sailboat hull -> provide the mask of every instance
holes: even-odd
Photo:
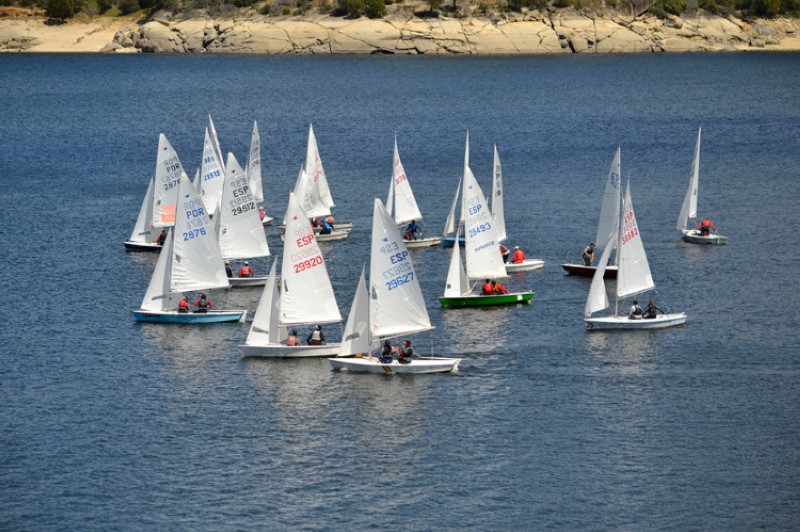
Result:
[[[439,237],[429,237],[427,238],[421,238],[414,240],[405,240],[403,241],[406,247],[410,249],[413,248],[422,248],[427,247],[438,246],[443,240]]]
[[[461,359],[455,358],[440,358],[436,357],[414,358],[411,363],[402,364],[395,360],[388,364],[381,363],[376,357],[333,358],[329,359],[332,369],[357,373],[390,374],[422,374],[452,372],[457,372]]]
[[[521,263],[506,263],[505,266],[507,273],[513,273],[538,270],[543,268],[545,261],[542,259],[526,259]]]
[[[670,314],[662,314],[652,319],[631,319],[626,316],[614,316],[591,318],[585,319],[587,329],[591,331],[598,330],[629,330],[650,329],[663,328],[680,325],[686,322],[686,313],[672,313]]]
[[[126,251],[139,251],[160,252],[163,246],[154,242],[143,242],[127,241],[124,243]]]
[[[140,309],[133,311],[136,321],[148,323],[181,324],[202,324],[232,322],[244,322],[247,314],[247,310],[212,310],[207,313],[180,313],[176,311],[153,311]]]
[[[587,266],[579,264],[571,264],[567,263],[561,265],[567,274],[577,276],[590,278],[593,277],[596,271],[596,266]],[[617,279],[617,266],[612,265],[608,265],[604,273],[604,279]]]
[[[336,222],[334,232],[339,232],[350,233],[353,228],[353,223],[346,222],[344,223],[340,223]],[[279,233],[281,236],[285,233],[286,227],[285,225],[279,225],[278,228]],[[313,228],[318,237],[319,235],[320,227]]]
[[[682,238],[685,242],[698,244],[719,245],[723,245],[728,243],[728,237],[716,233],[712,233],[706,236],[702,236],[695,228],[691,230],[684,230]]]
[[[253,277],[235,277],[229,278],[230,288],[242,288],[263,286],[267,283],[268,276],[255,276]]]
[[[523,303],[530,303],[533,298],[533,292],[524,292],[522,293],[515,293],[487,296],[477,294],[473,294],[457,297],[440,297],[439,300],[442,307],[447,308],[455,308],[478,307],[504,305]]]
[[[319,345],[286,346],[282,344],[252,345],[242,344],[238,346],[243,356],[249,358],[316,358],[337,356],[339,350],[340,344],[336,343]]]
[[[455,236],[448,236],[442,238],[441,243],[443,247],[447,248],[454,247],[455,243]],[[459,238],[459,244],[463,247],[465,242],[465,238],[463,236]]]

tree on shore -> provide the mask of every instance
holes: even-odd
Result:
[[[47,0],[45,10],[48,17],[63,22],[74,14],[74,4],[73,0]]]

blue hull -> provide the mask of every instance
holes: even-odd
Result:
[[[148,323],[181,324],[202,324],[232,322],[244,321],[246,314],[246,310],[238,311],[213,311],[205,314],[201,313],[154,312],[148,311],[136,310],[133,311],[136,321]]]
[[[454,247],[455,243],[455,237],[452,236],[448,237],[443,237],[441,241],[442,246],[446,248]],[[465,237],[459,237],[459,243],[462,248],[465,243]]]

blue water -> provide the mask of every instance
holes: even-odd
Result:
[[[796,253],[800,246],[800,54],[753,54],[498,58],[366,57],[100,56],[0,54],[0,248],[6,273],[0,361],[0,526],[5,529],[677,529],[797,529],[800,524],[800,319],[794,305],[800,286]],[[463,357],[459,374],[407,378],[333,373],[327,361],[242,361],[236,347],[246,336],[247,326],[176,327],[136,324],[132,318],[150,278],[156,256],[123,251],[155,162],[158,133],[166,133],[190,172],[200,163],[206,114],[213,114],[222,146],[245,161],[253,118],[260,124],[268,212],[279,219],[304,156],[308,123],[313,122],[340,220],[357,224],[349,240],[324,247],[340,309],[346,315],[361,266],[367,260],[372,198],[386,195],[395,131],[403,162],[423,211],[425,232],[439,233],[460,174],[465,130],[470,129],[472,170],[488,189],[493,142],[503,161],[511,242],[546,260],[545,270],[513,277],[507,285],[537,292],[533,306],[446,312],[439,308],[450,252],[437,248],[413,253],[436,331],[416,339],[417,350]],[[660,298],[689,317],[686,326],[653,332],[586,334],[581,316],[589,281],[564,276],[558,264],[575,260],[594,234],[605,175],[616,147],[621,145],[623,177],[630,177],[637,216]],[[686,188],[698,125],[703,127],[700,207],[731,240],[726,247],[684,245],[674,227]],[[256,307],[259,290],[211,293],[218,307]],[[271,228],[270,245],[277,256],[282,244]]]

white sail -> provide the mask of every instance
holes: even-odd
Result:
[[[411,187],[399,156],[397,141],[395,137],[393,161],[393,174],[392,181],[394,188],[394,218],[396,225],[405,224],[413,220],[417,221],[422,219],[422,215],[419,210]],[[391,209],[387,206],[387,211],[391,213]]]
[[[370,338],[369,329],[369,291],[366,285],[364,268],[362,266],[362,271],[344,331],[342,340],[339,351],[338,356],[350,356],[359,353],[369,353],[372,349],[376,349],[378,345],[377,341]]]
[[[252,193],[250,181],[233,154],[229,152],[225,166],[226,172],[221,200],[221,211],[217,214],[220,221],[219,238],[219,245],[224,259],[239,259],[259,257],[264,257],[270,254],[264,229],[259,216],[256,202]]]
[[[168,227],[174,225],[177,199],[178,195],[178,184],[184,171],[176,152],[164,134],[160,134],[157,161],[155,175],[155,183],[153,199],[153,227]]]
[[[322,204],[329,209],[336,206],[331,195],[328,183],[319,153],[316,138],[311,124],[309,130],[305,168],[306,173],[313,183]]]
[[[494,230],[491,213],[487,206],[485,198],[469,166],[464,167],[464,184],[462,198],[462,210],[466,216],[465,227],[466,271],[469,279],[480,279],[487,278],[494,279],[508,277]]]
[[[173,236],[172,229],[169,229],[163,246],[161,250],[149,284],[143,299],[141,307],[142,310],[155,311],[167,310],[173,308],[170,291],[170,284],[173,250]]]
[[[319,191],[318,182],[314,181],[307,171],[305,167],[301,169],[295,184],[294,193],[301,208],[309,218],[322,216],[326,216],[331,214],[330,208],[322,201]]]
[[[687,229],[688,223],[690,219],[695,219],[697,215],[697,201],[699,182],[700,147],[701,141],[701,128],[699,128],[695,150],[693,155],[690,184],[684,199],[677,224],[677,229],[682,230]]]
[[[507,235],[504,214],[504,200],[503,193],[502,170],[498,152],[495,144],[494,149],[493,174],[494,173],[492,192],[491,212],[497,238],[500,243],[508,239]]]
[[[594,241],[597,249],[605,249],[609,242],[609,235],[616,234],[619,226],[621,180],[620,176],[621,168],[620,149],[618,146],[613,160],[610,166],[604,192],[596,236]],[[615,247],[617,241],[613,241],[611,247]]]
[[[260,137],[257,126],[257,121],[254,122],[247,168],[247,173],[256,203],[263,204],[264,200],[261,165],[260,142]]]
[[[192,183],[196,191],[202,196],[202,181],[200,173],[200,169],[198,168],[195,173],[194,180],[193,178]]]
[[[589,293],[584,311],[584,315],[587,319],[595,312],[608,308],[609,302],[605,287],[604,278],[606,267],[610,257],[611,253],[615,246],[606,246],[602,254],[592,279]],[[616,229],[611,234],[607,236],[608,241],[612,241],[616,239]]]
[[[280,304],[279,293],[276,276],[277,261],[273,261],[267,281],[257,307],[255,315],[249,332],[245,342],[246,345],[257,345],[259,346],[280,343],[281,338],[278,321]]]
[[[216,212],[217,205],[221,197],[225,174],[223,166],[223,162],[217,151],[214,141],[211,136],[207,127],[205,131],[203,154],[203,158],[201,168],[202,196],[208,210],[209,215],[213,216]]]
[[[210,113],[208,115],[208,127],[209,135],[215,151],[216,158],[221,164],[223,160],[222,152],[219,141],[215,126]]]
[[[174,248],[171,277],[171,292],[180,292],[228,287],[229,283],[225,272],[224,265],[216,234],[208,217],[203,199],[197,193],[187,177],[183,174],[179,182],[179,198],[176,215]]]
[[[370,321],[371,335],[375,338],[390,337],[427,330],[432,328],[417,276],[408,251],[394,222],[378,198],[374,200],[370,272],[371,297],[370,304]]]
[[[394,177],[390,183],[390,184],[387,196],[386,204],[385,205],[387,210],[390,214],[393,212],[394,200]]]
[[[147,190],[142,202],[136,223],[130,236],[129,241],[143,243],[154,241],[155,237],[153,229],[153,204],[154,178],[150,179]]]
[[[280,323],[284,325],[312,323],[318,324],[338,322],[342,320],[323,258],[307,215],[300,207],[294,194],[290,194],[286,215],[286,227],[281,277],[282,286]]]
[[[463,178],[463,173],[458,184],[456,192],[454,196],[448,216],[446,220],[443,233],[445,237],[456,232],[456,218],[455,214],[456,208],[459,204],[458,200],[460,195]]]
[[[444,293],[444,297],[462,297],[470,292],[469,284],[461,258],[459,239],[456,237],[449,266],[445,289]]]
[[[623,200],[621,225],[618,237],[618,264],[617,287],[617,298],[619,299],[645,291],[650,290],[655,287],[638,227],[631,199],[630,188],[630,182],[628,182]]]

